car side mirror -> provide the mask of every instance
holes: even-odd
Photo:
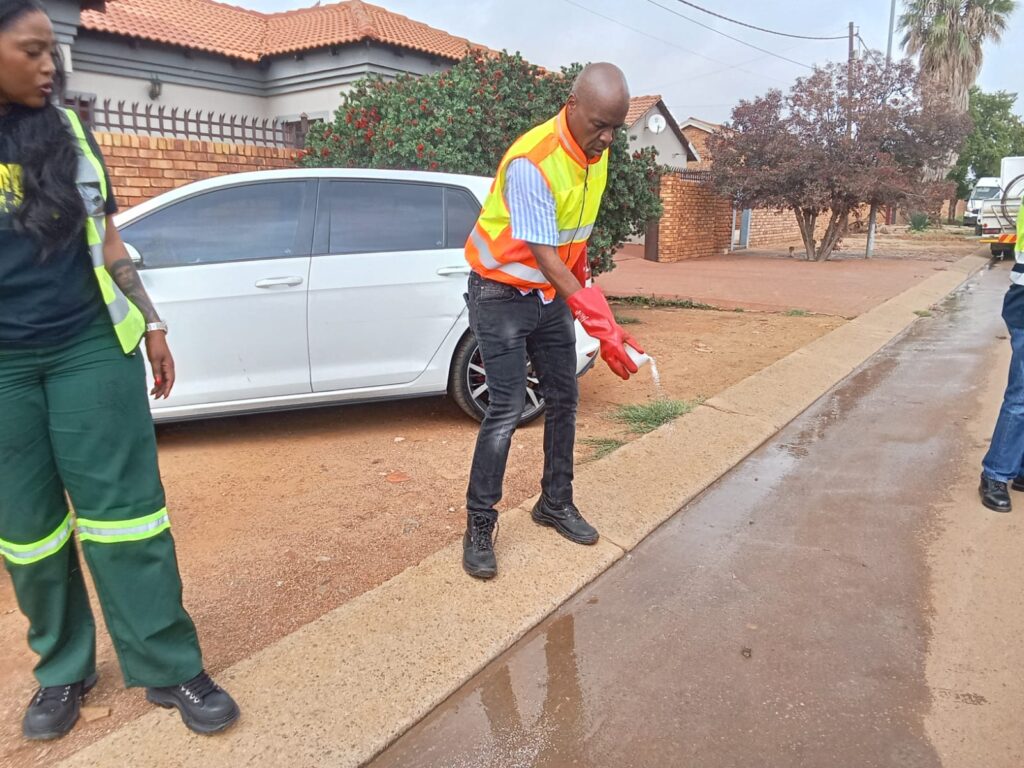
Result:
[[[141,253],[132,245],[126,242],[124,245],[134,265],[139,266],[143,265],[143,259]]]

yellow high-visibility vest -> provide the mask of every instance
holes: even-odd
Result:
[[[105,208],[109,193],[100,158],[95,155],[86,137],[85,130],[77,113],[65,108],[61,113],[69,130],[74,137],[79,151],[79,159],[76,177],[76,184],[86,209],[85,231],[94,273],[121,347],[125,354],[130,354],[138,347],[145,333],[146,322],[140,310],[121,291],[108,272],[104,261],[103,246],[105,235]]]
[[[510,214],[503,195],[508,165],[515,159],[527,158],[540,170],[555,200],[559,240],[558,253],[570,269],[585,251],[585,245],[594,227],[607,181],[608,149],[598,158],[589,159],[569,131],[565,108],[556,117],[532,129],[515,141],[503,158],[478,220],[466,244],[465,253],[470,266],[481,276],[523,289],[540,289],[549,299],[555,296],[555,290],[541,271],[527,244],[512,237]]]

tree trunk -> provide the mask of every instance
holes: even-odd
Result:
[[[958,196],[954,193],[949,200],[949,209],[947,219],[947,224],[956,224],[956,211],[959,200]]]
[[[806,209],[794,208],[794,212],[797,219],[805,249],[807,261],[811,261],[815,259],[816,245],[814,235],[817,217],[817,213],[811,211]]]
[[[842,234],[846,228],[848,213],[847,209],[840,211],[833,211],[826,231],[821,241],[816,258],[817,261],[822,262],[829,259]]]
[[[865,258],[872,258],[875,244],[876,222],[877,222],[878,204],[873,202],[870,206],[868,224],[866,249],[865,254]]]

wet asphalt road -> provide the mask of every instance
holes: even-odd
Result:
[[[922,725],[931,700],[923,669],[930,628],[925,548],[934,524],[930,509],[945,498],[956,469],[976,457],[965,444],[964,425],[977,411],[977,392],[1004,331],[998,309],[1007,284],[1004,269],[975,277],[933,317],[921,321],[643,542],[638,548],[513,646],[371,764],[375,768],[470,768],[698,766],[702,768],[837,766],[914,768],[940,765]]]

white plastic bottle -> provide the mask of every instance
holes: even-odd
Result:
[[[640,352],[630,345],[627,342],[624,346],[625,350],[638,369],[642,367],[652,359],[646,353]]]

